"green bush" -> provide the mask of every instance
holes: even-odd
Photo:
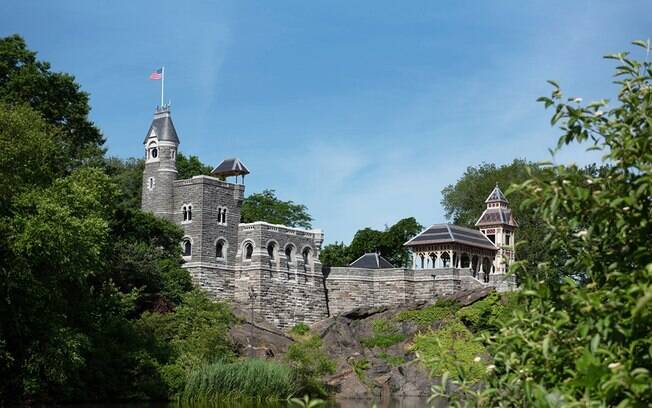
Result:
[[[381,352],[378,356],[378,358],[390,365],[390,366],[395,367],[400,365],[404,363],[406,359],[402,356],[392,355],[386,352]]]
[[[285,357],[285,361],[294,369],[303,392],[307,392],[312,394],[327,395],[322,383],[323,376],[334,373],[336,366],[334,361],[323,351],[321,338],[315,336],[311,336],[306,339],[294,343],[289,347],[288,352]]]
[[[306,324],[302,322],[300,322],[293,326],[291,330],[290,330],[292,334],[296,334],[297,335],[302,336],[306,334],[310,331],[310,327]]]
[[[411,347],[417,354],[421,362],[431,371],[432,375],[440,376],[447,372],[460,372],[467,380],[474,381],[483,378],[486,368],[482,361],[482,356],[487,354],[485,348],[459,320],[453,318],[445,321],[441,328],[424,333],[417,334]]]
[[[405,336],[400,331],[392,322],[382,319],[377,319],[372,322],[372,336],[361,340],[361,344],[369,348],[379,347],[380,348],[387,348],[404,340]]]
[[[452,300],[442,299],[433,304],[421,309],[415,310],[404,311],[398,314],[395,319],[398,321],[414,321],[421,327],[429,327],[434,323],[452,316],[459,307],[457,302]]]
[[[535,265],[519,262],[512,267],[524,278],[521,293],[524,299],[523,310],[515,309],[496,336],[486,336],[486,344],[494,357],[493,370],[481,392],[472,391],[462,379],[456,379],[466,392],[456,395],[458,405],[513,406],[652,407],[652,200],[652,62],[632,60],[626,52],[606,57],[617,61],[616,74],[620,88],[615,102],[600,100],[583,105],[580,98],[565,98],[555,81],[551,96],[540,98],[546,107],[554,107],[551,124],[560,124],[561,131],[558,148],[570,143],[589,143],[603,154],[603,166],[587,170],[573,166],[546,166],[547,171],[513,188],[526,196],[523,211],[530,211],[550,228],[544,243],[550,250],[546,262]],[[649,49],[649,41],[636,41],[635,45]]]
[[[282,400],[294,395],[298,390],[295,374],[291,368],[279,363],[254,359],[229,363],[216,363],[194,369],[190,374],[180,397],[184,401],[213,400],[236,398],[240,398],[260,400]]]
[[[370,368],[370,364],[368,360],[369,359],[363,358],[359,359],[352,359],[350,362],[351,368],[352,366],[353,371],[359,379],[364,380],[365,376],[364,372],[368,369]]]
[[[470,305],[459,309],[454,315],[463,322],[472,332],[477,333],[484,331],[492,333],[498,331],[504,321],[510,317],[513,309],[518,307],[517,292],[500,294],[496,292],[492,292],[489,296]]]

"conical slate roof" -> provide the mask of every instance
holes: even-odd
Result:
[[[179,144],[180,142],[172,121],[169,108],[159,110],[155,113],[153,121],[144,139],[144,143],[146,143],[148,139],[154,135],[158,138],[158,141],[167,141]]]
[[[455,243],[486,249],[497,250],[496,246],[480,231],[468,228],[450,224],[435,224],[426,229],[403,245],[410,247],[423,245]]]
[[[232,176],[245,175],[250,173],[246,166],[237,158],[229,158],[222,161],[216,168],[212,170],[211,175],[219,177],[220,175],[225,177]]]
[[[485,201],[485,203],[498,202],[500,202],[509,203],[502,191],[500,189],[497,183],[495,187]]]
[[[503,225],[507,225],[515,227],[519,226],[514,218],[511,209],[505,208],[496,207],[486,209],[478,220],[475,225],[478,226]]]
[[[378,253],[366,253],[350,264],[351,267],[371,269],[378,269],[395,268],[392,264]]]

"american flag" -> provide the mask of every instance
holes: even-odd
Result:
[[[160,68],[150,74],[149,79],[152,80],[161,80],[162,78],[162,68]]]

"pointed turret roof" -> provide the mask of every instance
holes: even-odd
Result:
[[[212,170],[211,175],[218,177],[226,177],[231,176],[246,175],[250,173],[246,166],[237,158],[229,158],[222,161],[216,168]]]
[[[378,253],[366,253],[350,264],[351,268],[352,267],[371,269],[378,269],[395,268],[392,264]]]
[[[474,226],[480,227],[484,227],[502,225],[506,225],[514,227],[518,227],[518,224],[514,218],[511,210],[507,205],[509,202],[498,186],[498,183],[484,202],[487,203],[487,207],[482,214]],[[496,203],[501,203],[504,205],[491,205]]]
[[[160,141],[167,141],[179,144],[180,142],[171,118],[170,107],[165,107],[163,108],[158,108],[154,115],[154,118],[146,135],[144,140],[144,144],[153,134]]]
[[[490,194],[485,201],[485,203],[500,202],[509,203],[502,191],[500,189],[498,183],[496,183],[496,185]]]

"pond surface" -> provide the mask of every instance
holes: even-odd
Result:
[[[81,408],[227,408],[286,408],[295,407],[294,405],[290,405],[286,402],[265,402],[237,401],[215,401],[217,402],[187,403],[176,402],[164,403],[123,403],[101,404],[83,404],[65,405],[60,407]],[[365,399],[328,400],[328,408],[370,408],[375,403],[377,408],[421,408],[428,407],[427,398],[413,397],[405,397],[386,401]],[[445,408],[447,404],[436,404],[431,407],[440,408]]]

